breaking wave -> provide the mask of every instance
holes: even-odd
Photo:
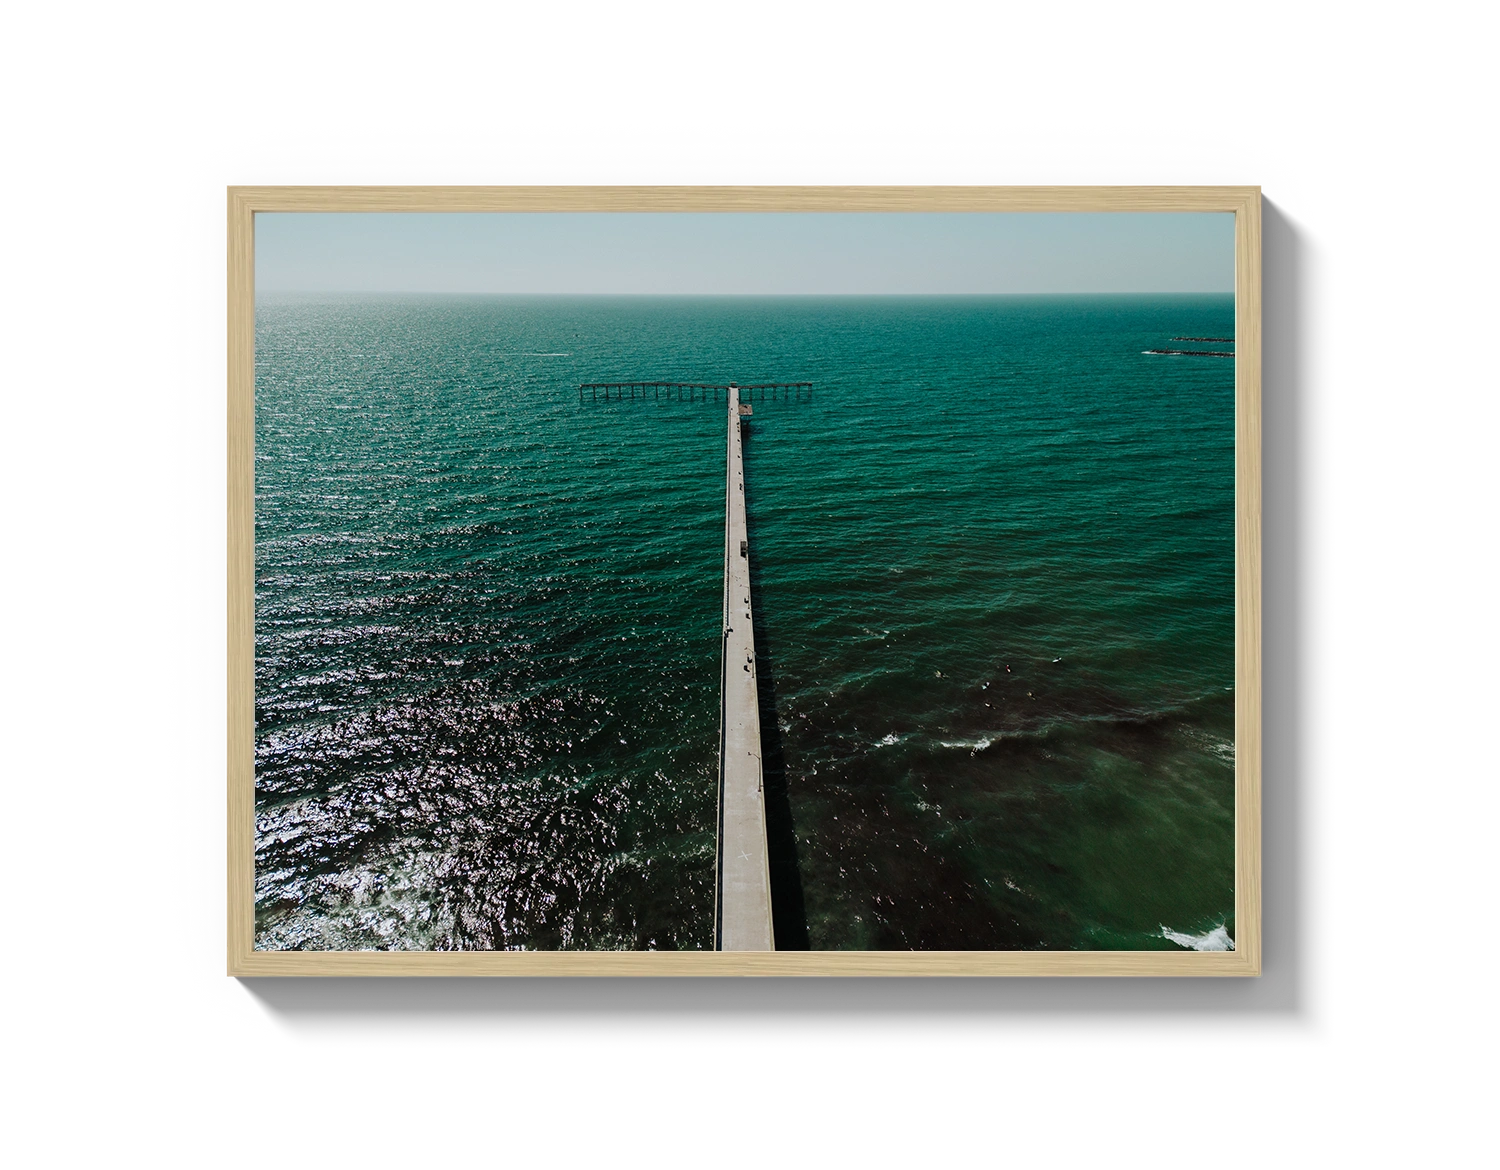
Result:
[[[1209,931],[1198,935],[1174,931],[1164,925],[1161,926],[1161,936],[1179,946],[1196,951],[1231,951],[1235,949],[1234,941],[1228,933],[1226,924],[1222,923]]]

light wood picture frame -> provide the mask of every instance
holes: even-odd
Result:
[[[1256,187],[242,187],[228,189],[228,275],[227,969],[230,976],[625,976],[1255,976],[1261,972],[1261,201]],[[774,951],[340,951],[255,949],[255,753],[255,215],[262,213],[303,212],[858,212],[1220,212],[1234,215],[1234,508],[1234,949],[1222,951]]]

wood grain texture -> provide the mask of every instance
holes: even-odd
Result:
[[[254,951],[230,974],[244,976],[500,976],[523,977],[586,976],[706,977],[727,976],[804,977],[893,976],[1239,976],[1251,974],[1242,952],[968,952],[964,951],[662,952],[595,951],[509,952],[289,952]]]
[[[235,976],[1234,976],[1259,975],[1261,968],[1261,210],[1259,187],[232,187],[228,194],[228,974]],[[1236,950],[1232,952],[618,952],[289,952],[254,950],[254,213],[259,212],[495,212],[501,211],[767,212],[1040,211],[1233,212],[1235,216],[1236,302],[1236,751],[1235,812]]]
[[[629,211],[633,212],[954,211],[1239,211],[1259,189],[1243,187],[662,187],[575,187],[231,187],[231,195],[244,199],[252,212],[422,212]]]
[[[242,969],[253,945],[254,913],[254,277],[253,214],[249,202],[230,189],[228,203],[228,409],[227,413],[228,581],[227,651],[228,895],[228,962],[231,973]]]
[[[1261,517],[1262,513],[1261,432],[1261,199],[1257,188],[1236,211],[1236,691],[1235,794],[1236,874],[1236,953],[1244,956],[1250,974],[1261,971]]]

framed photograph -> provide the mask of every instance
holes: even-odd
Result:
[[[1260,970],[1260,196],[1258,188],[264,188],[228,190],[228,968],[230,975],[1257,975]]]
[[[600,184],[493,186],[228,185],[225,190],[226,482],[226,970],[231,974],[667,974],[973,974],[1259,974],[1260,187],[989,184]],[[763,263],[744,273],[743,237],[754,237]],[[822,248],[822,267],[792,265],[806,248]],[[768,811],[768,750],[778,766]]]

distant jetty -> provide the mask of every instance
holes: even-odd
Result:
[[[1237,355],[1232,351],[1218,351],[1171,349],[1149,349],[1141,352],[1150,355],[1193,356],[1226,357],[1232,358]]]

